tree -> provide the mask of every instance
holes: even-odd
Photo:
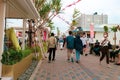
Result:
[[[120,32],[120,26],[118,25],[117,24],[117,28]]]
[[[46,24],[50,22],[48,21],[51,21],[56,15],[60,13],[61,7],[61,0],[35,0],[35,5],[40,15],[40,21],[39,19],[40,26],[37,28],[44,26],[48,26],[48,24]]]
[[[60,34],[60,31],[58,27],[57,28],[57,36],[61,35]]]
[[[112,32],[113,30],[114,34],[114,39],[113,37],[114,41],[114,45],[116,46],[116,37],[117,27],[115,26],[114,25],[111,29]]]
[[[55,26],[52,24],[54,24],[50,19],[47,24],[48,26],[46,27],[50,27],[50,30],[55,30]]]
[[[108,26],[104,26],[104,32],[108,33]]]
[[[80,11],[75,8],[72,16],[73,19],[72,20],[71,27],[69,28],[74,29],[74,26],[78,24],[76,20],[80,15]]]

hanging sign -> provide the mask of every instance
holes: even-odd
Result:
[[[90,25],[90,37],[93,38],[94,38],[94,24],[92,22]]]

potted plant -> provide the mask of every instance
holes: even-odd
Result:
[[[4,51],[4,53],[2,55],[2,61],[1,59],[2,65],[2,76],[5,77],[13,77],[14,80],[18,80],[17,79],[30,65],[32,61],[33,55],[31,53],[33,52],[29,49],[27,49],[18,51],[13,49],[9,49],[8,51]]]

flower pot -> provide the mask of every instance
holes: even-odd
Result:
[[[3,63],[2,68],[2,77],[13,77],[14,80],[18,80],[17,79],[23,72],[24,74],[24,72],[30,65],[32,61],[33,55],[34,54],[31,54],[29,55],[21,60],[21,61],[13,65],[4,65]]]

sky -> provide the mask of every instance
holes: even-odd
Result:
[[[67,21],[71,22],[72,20],[72,16],[74,9],[75,8],[79,10],[82,14],[92,14],[96,12],[99,14],[107,14],[108,16],[108,24],[120,24],[120,0],[81,0],[80,2],[75,5],[74,5],[70,7],[68,7],[60,14],[59,15],[65,19]],[[69,27],[69,25],[64,22],[64,21],[57,17],[56,16],[53,20],[54,22],[54,26],[59,27],[59,28],[61,32],[65,32]],[[62,0],[62,8],[64,8],[68,5],[72,3],[78,1],[76,0]]]
[[[70,7],[68,7],[63,11],[59,15],[67,21],[71,22],[72,20],[72,16],[74,9],[75,8],[81,12],[83,14],[92,14],[96,12],[99,14],[107,14],[108,16],[108,24],[120,24],[120,0],[81,0],[80,2],[75,5],[74,5]],[[71,25],[66,24],[64,21],[57,17],[56,16],[53,20],[54,24],[55,27],[59,27],[59,28],[61,32],[65,32],[69,27]],[[23,25],[21,21],[22,20],[16,19],[18,20],[11,20],[13,21],[9,20],[8,19],[7,23],[8,21],[7,26],[9,25],[10,26],[21,26]],[[61,0],[62,8],[62,9],[66,7],[68,5],[72,3],[78,1],[76,0]],[[56,29],[54,32],[56,33]]]
[[[23,22],[22,19],[9,19],[9,17],[6,21],[6,28],[13,27],[22,27],[23,26]]]

